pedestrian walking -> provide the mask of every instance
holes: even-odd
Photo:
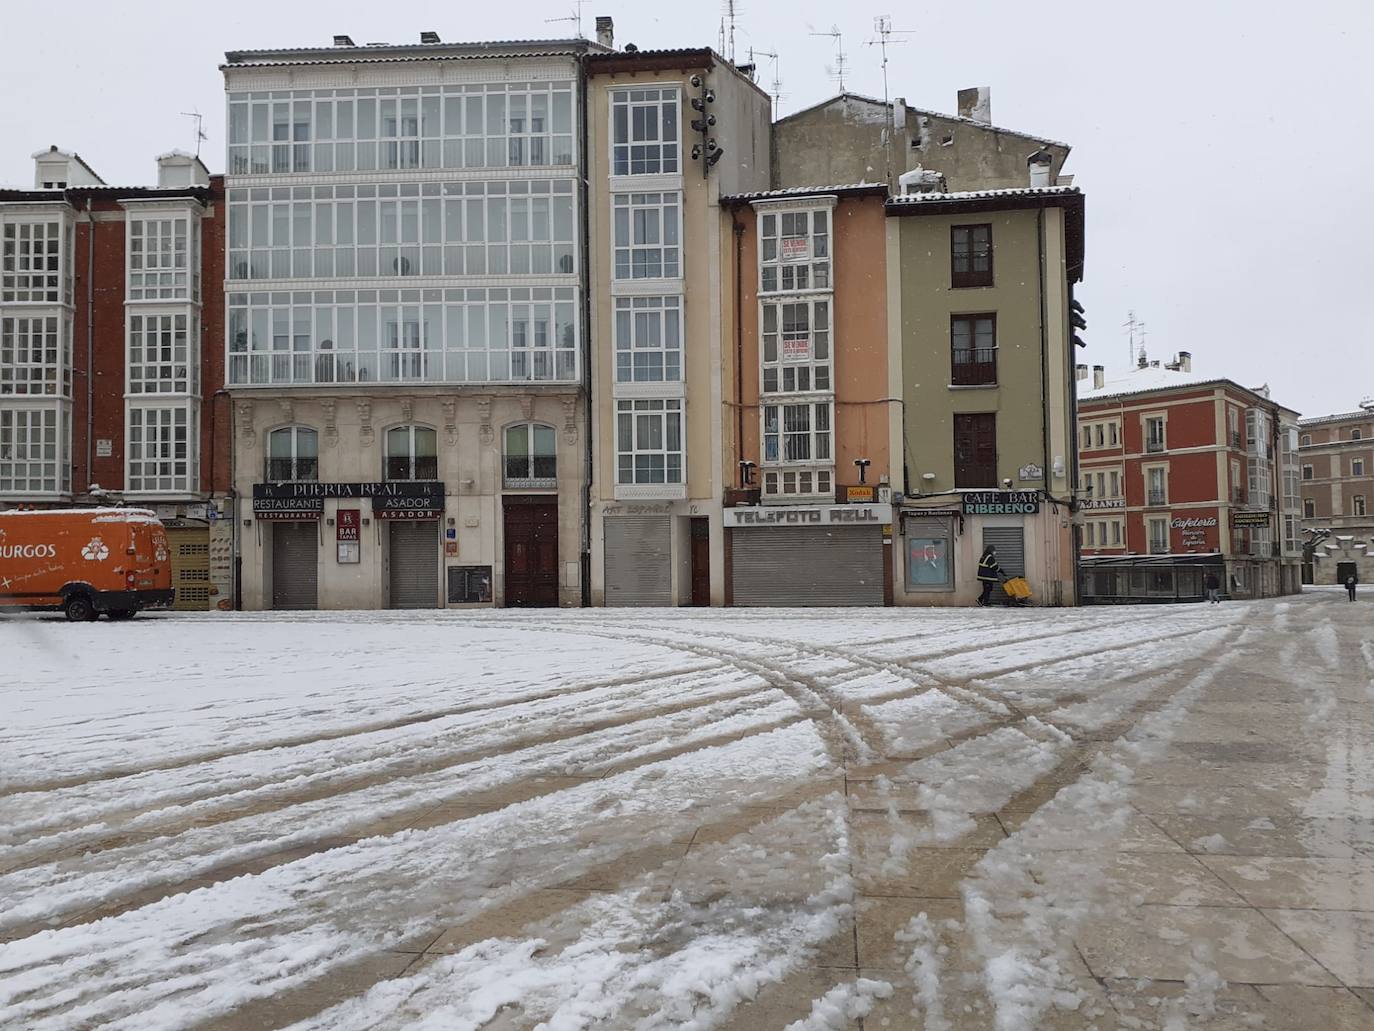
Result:
[[[1356,601],[1357,593],[1357,587],[1358,581],[1356,576],[1353,573],[1348,575],[1345,584],[1348,594],[1348,600],[1352,602]]]
[[[1204,578],[1204,584],[1210,604],[1219,604],[1220,600],[1220,581],[1214,572],[1209,571]]]
[[[996,548],[990,544],[985,549],[979,562],[977,576],[982,588],[982,593],[976,604],[980,606],[986,606],[990,604],[991,593],[995,585],[999,584],[1003,577],[1003,573],[996,559]]]

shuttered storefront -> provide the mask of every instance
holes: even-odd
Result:
[[[319,548],[318,524],[313,521],[277,521],[271,526],[272,546],[272,608],[279,610],[313,610],[318,606],[317,587]]]
[[[671,516],[638,516],[607,517],[604,521],[605,569],[605,605],[610,606],[669,606],[673,604],[671,585]]]
[[[390,607],[394,609],[430,609],[438,607],[439,589],[439,570],[437,522],[424,520],[420,521],[390,521],[389,530]]]
[[[982,530],[983,549],[990,545],[996,547],[996,559],[1004,574],[1009,577],[1025,575],[1024,526],[984,526]]]
[[[209,527],[168,527],[167,532],[174,596],[174,609],[185,611],[205,611],[209,609],[210,572],[209,567]]]
[[[776,527],[736,528],[732,530],[733,601],[736,606],[880,606],[884,604],[884,570],[881,528],[877,526],[853,527]]]

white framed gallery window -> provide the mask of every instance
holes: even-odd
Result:
[[[127,382],[129,392],[135,394],[178,393],[197,393],[199,389],[199,322],[194,314],[176,313],[148,313],[136,310],[128,316]]]
[[[682,298],[678,296],[639,296],[615,298],[615,324],[616,381],[620,383],[677,382],[682,379]]]
[[[612,145],[612,174],[618,176],[680,173],[680,93],[676,87],[611,90]]]
[[[681,194],[676,192],[615,194],[613,200],[614,242],[614,280],[681,278]]]
[[[128,221],[128,296],[130,300],[200,300],[200,239],[198,218],[193,221],[190,214],[131,214]]]
[[[0,303],[60,303],[71,299],[71,255],[73,247],[73,230],[64,220],[20,220],[6,219],[0,234]]]
[[[198,489],[198,461],[199,431],[198,405],[192,402],[169,405],[131,405],[128,412],[127,455],[127,489],[131,492],[161,492],[186,493]]]
[[[679,484],[683,482],[683,448],[682,401],[675,399],[637,399],[617,401],[617,483],[623,485]]]
[[[760,291],[765,293],[813,290],[827,290],[831,288],[830,209],[765,212],[760,213]]]
[[[828,463],[832,461],[832,407],[829,401],[763,405],[764,463]]]
[[[557,486],[556,432],[553,426],[536,423],[521,423],[506,428],[504,435],[503,483],[506,488],[551,488]]]
[[[24,315],[0,319],[0,395],[42,395],[71,397],[72,362],[71,319],[64,313],[49,315]]]
[[[831,365],[832,361],[830,301],[824,298],[799,298],[795,300],[765,300],[762,304],[762,385],[763,393],[827,391],[832,389]]]
[[[65,493],[71,490],[71,406],[52,404],[34,408],[0,407],[0,493]]]

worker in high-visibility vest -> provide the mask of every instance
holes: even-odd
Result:
[[[1003,572],[996,559],[996,548],[990,544],[985,549],[979,562],[977,576],[982,588],[982,593],[976,604],[980,606],[986,606],[990,604],[991,593],[993,589],[1003,578]]]

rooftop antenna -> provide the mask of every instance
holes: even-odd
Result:
[[[832,38],[836,41],[835,65],[827,70],[833,78],[837,80],[840,94],[845,92],[844,74],[847,57],[843,50],[842,41],[842,35],[837,25],[833,25],[828,32],[809,32],[813,36],[824,36]]]
[[[1146,322],[1139,320],[1133,310],[1129,310],[1127,320],[1121,325],[1128,330],[1128,342],[1129,346],[1128,367],[1133,369],[1136,365],[1139,357],[1144,354]]]
[[[774,120],[778,117],[780,110],[780,103],[784,96],[780,89],[782,84],[779,71],[779,54],[775,52],[762,51],[751,47],[749,53],[750,63],[756,63],[756,56],[762,56],[770,59],[772,66],[772,75],[771,88],[774,104]]]
[[[585,38],[582,29],[582,9],[586,0],[574,0],[574,9],[567,16],[556,18],[545,19],[545,23],[550,24],[555,23],[570,22],[575,24],[576,28],[576,38],[580,39]]]
[[[883,102],[888,114],[889,122],[886,152],[888,180],[892,175],[892,143],[896,136],[896,108],[890,103],[888,77],[888,46],[904,44],[906,40],[891,40],[894,34],[891,17],[887,14],[874,17],[874,28],[878,38],[865,42],[866,46],[879,46],[882,54],[881,66],[883,83]],[[903,31],[899,34],[909,34]]]
[[[203,117],[196,109],[191,112],[180,112],[184,116],[193,119],[195,123],[196,136],[195,155],[198,160],[200,151],[200,145],[202,141],[206,141],[209,138],[203,129]]]
[[[735,39],[735,29],[740,6],[737,0],[722,0],[725,14],[725,21],[728,25],[728,50],[726,55],[732,65],[736,60]]]

